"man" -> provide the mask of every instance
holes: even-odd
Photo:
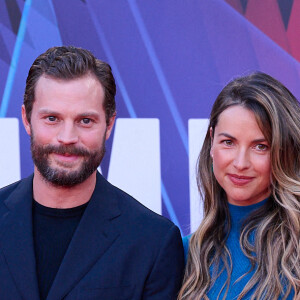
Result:
[[[72,47],[53,47],[38,57],[33,64],[28,75],[22,109],[22,117],[25,128],[31,139],[31,148],[35,174],[0,190],[0,299],[45,299],[49,300],[62,299],[175,299],[182,280],[183,264],[183,250],[178,228],[168,220],[150,211],[124,192],[111,185],[96,171],[105,153],[105,142],[110,136],[115,120],[115,82],[109,65],[95,58],[88,50]]]

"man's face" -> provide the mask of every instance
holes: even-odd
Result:
[[[22,116],[26,131],[31,137],[31,147],[32,155],[35,166],[35,171],[40,173],[45,179],[55,185],[69,187],[80,183],[86,180],[89,176],[95,172],[101,161],[105,152],[105,141],[110,135],[114,121],[114,116],[107,127],[103,106],[104,98],[104,91],[99,81],[93,75],[86,75],[83,77],[70,80],[64,80],[43,76],[38,81],[35,90],[35,100],[32,111],[30,125],[27,120],[24,105],[22,108]]]

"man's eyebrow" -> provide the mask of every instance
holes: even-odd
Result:
[[[55,115],[60,115],[60,113],[56,111],[45,108],[43,108],[39,110],[38,113],[41,114],[47,114],[52,115],[50,114]]]
[[[85,118],[90,117],[99,119],[99,114],[95,112],[85,112],[77,115],[78,118]],[[62,114],[58,112],[50,109],[44,108],[43,108],[38,111],[39,114],[52,115],[56,115],[60,116]]]
[[[99,118],[99,114],[95,112],[86,112],[79,114],[78,117],[84,118],[91,117],[99,119],[97,118]]]

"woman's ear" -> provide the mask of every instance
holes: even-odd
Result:
[[[211,126],[210,128],[210,132],[211,146],[210,155],[213,159],[212,148],[213,150],[213,130]]]

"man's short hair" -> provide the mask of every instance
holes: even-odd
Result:
[[[89,51],[84,49],[71,46],[62,46],[60,47],[53,47],[49,49],[44,53],[37,57],[30,69],[27,77],[24,98],[24,104],[28,121],[30,124],[32,110],[35,99],[35,89],[37,81],[41,76],[46,75],[53,78],[69,80],[79,78],[90,73],[98,79],[104,90],[104,102],[103,107],[105,111],[106,118],[106,122],[108,125],[110,119],[114,114],[116,109],[115,100],[116,89],[115,80],[112,73],[110,65],[98,59]]]

